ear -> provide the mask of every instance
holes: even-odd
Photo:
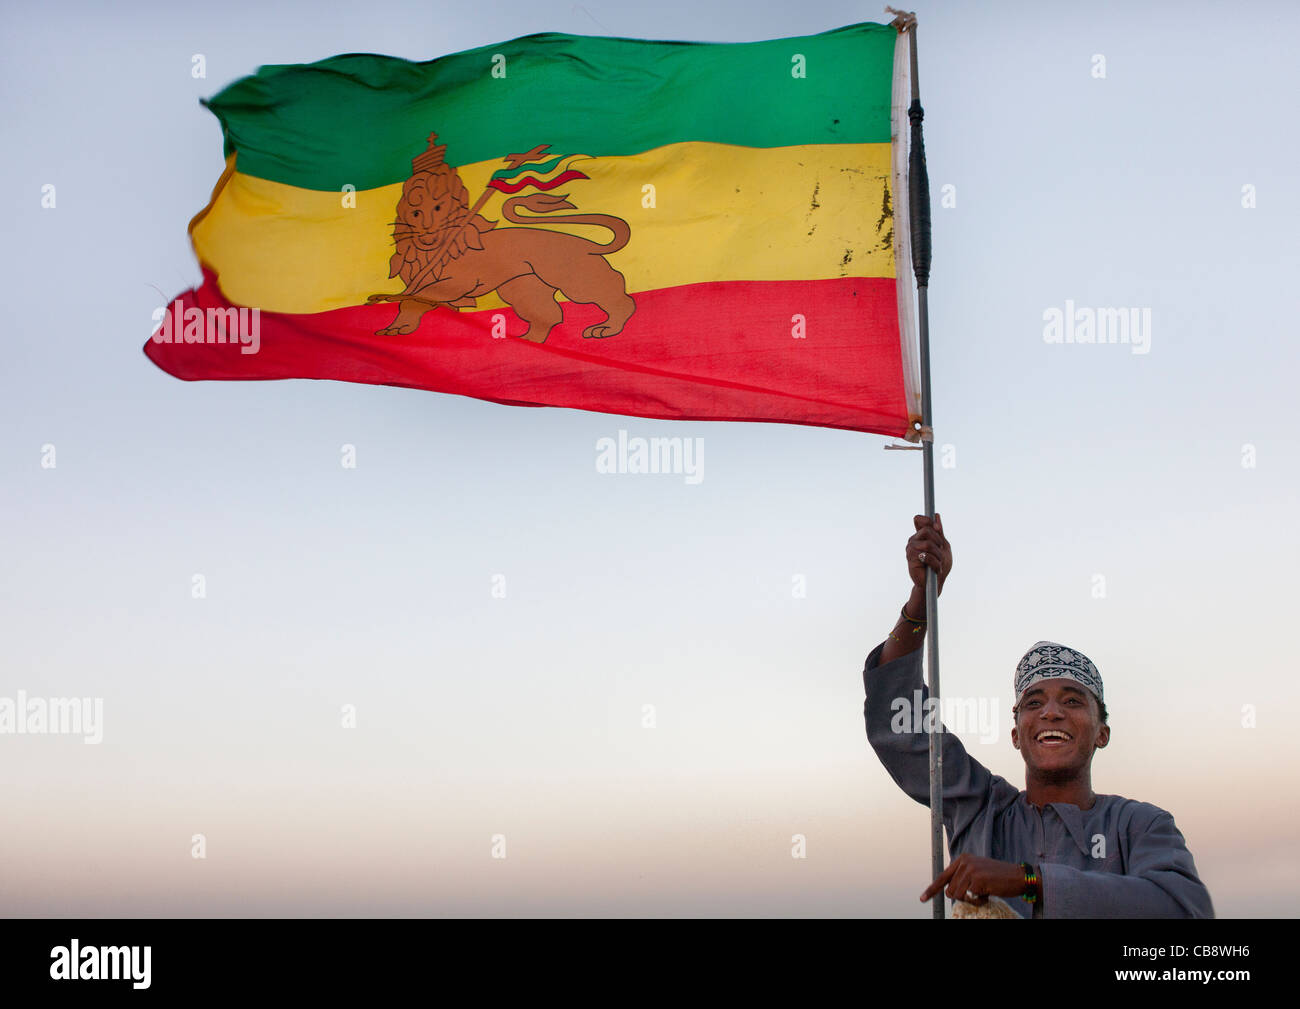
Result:
[[[1013,727],[1011,733],[1011,739],[1014,748],[1019,749],[1019,737],[1018,730]]]
[[[1103,748],[1108,744],[1110,733],[1110,727],[1104,724],[1100,729],[1098,734],[1096,746],[1098,749]]]

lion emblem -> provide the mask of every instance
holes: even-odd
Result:
[[[400,294],[373,294],[367,302],[398,302],[396,319],[376,335],[408,335],[416,330],[424,314],[442,305],[455,310],[475,307],[476,299],[494,291],[529,326],[521,338],[541,344],[564,317],[557,291],[570,301],[597,305],[607,317],[583,330],[584,338],[606,338],[619,334],[635,311],[635,301],[626,292],[624,277],[603,258],[627,246],[631,228],[623,219],[603,214],[552,215],[559,210],[578,209],[563,196],[542,191],[507,198],[500,212],[505,220],[525,227],[501,228],[478,213],[494,191],[515,192],[523,188],[548,189],[584,174],[568,169],[569,158],[547,158],[548,144],[505,158],[507,164],[472,207],[456,169],[444,163],[445,145],[435,145],[437,134],[431,134],[427,151],[413,160],[413,172],[403,185],[393,232],[395,251],[390,260],[390,277],[400,276],[406,287]],[[613,239],[604,245],[571,234],[526,226],[536,219],[551,224],[590,224],[610,229]],[[513,184],[498,180],[498,176],[519,176]]]

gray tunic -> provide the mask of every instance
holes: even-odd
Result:
[[[1098,795],[1091,810],[1066,803],[1047,803],[1041,812],[1028,802],[1026,793],[972,759],[955,734],[942,732],[943,779],[943,816],[951,859],[964,852],[1014,863],[1039,863],[1043,892],[1040,909],[1020,898],[1003,898],[1023,917],[1070,918],[1215,917],[1210,895],[1198,876],[1192,856],[1170,813],[1153,805],[1115,795]],[[922,648],[879,666],[883,642],[868,655],[863,675],[866,694],[864,713],[869,742],[896,783],[917,802],[929,806],[928,740],[925,732],[914,732],[911,720],[905,720],[905,732],[890,728],[896,717],[895,698],[913,699],[916,690],[929,699],[922,675]]]

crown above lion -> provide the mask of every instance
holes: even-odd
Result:
[[[428,138],[428,147],[425,151],[412,160],[413,173],[426,172],[433,172],[445,165],[444,157],[447,145],[436,145],[437,133],[431,133]]]

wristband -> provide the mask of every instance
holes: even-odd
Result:
[[[1031,904],[1039,899],[1041,885],[1039,877],[1033,866],[1026,862],[1022,862],[1021,866],[1025,875],[1025,891],[1022,898]]]
[[[927,623],[927,619],[916,620],[907,615],[904,604],[900,609],[900,616],[909,623],[913,625],[912,634],[920,633],[922,629]]]

